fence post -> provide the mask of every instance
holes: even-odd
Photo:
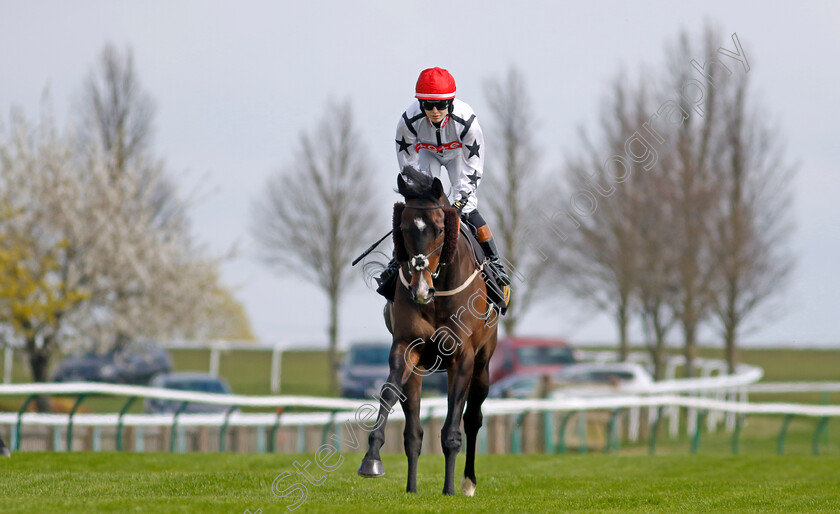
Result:
[[[663,411],[664,407],[660,405],[656,411],[656,416],[650,428],[649,441],[649,455],[655,455],[656,440],[658,435],[658,429],[660,421],[663,415]]]
[[[561,454],[566,453],[566,449],[565,436],[566,426],[569,420],[575,413],[575,411],[569,411],[562,417],[560,423],[558,431],[558,442],[556,448],[556,453]]]
[[[137,398],[136,396],[131,396],[128,400],[124,405],[119,413],[118,422],[116,429],[116,451],[123,451],[122,427],[123,429],[123,418],[125,414]]]
[[[188,401],[184,401],[174,415],[170,433],[170,452],[175,452],[176,431],[178,419],[180,415],[186,408],[189,403]]]
[[[335,422],[335,418],[338,412],[339,411],[333,410],[327,423],[323,428],[322,437],[322,446],[326,444],[328,437],[329,433]]]
[[[732,447],[732,454],[739,454],[739,437],[741,428],[746,418],[746,414],[741,414],[736,416],[735,425],[733,432]]]
[[[22,416],[28,406],[31,402],[37,395],[34,394],[27,397],[18,412],[16,427],[14,434],[14,451],[20,451],[21,430]]]
[[[274,453],[275,449],[276,432],[281,420],[282,411],[278,411],[275,421],[270,431],[269,438],[269,450],[268,448],[269,453]]]
[[[610,453],[612,448],[619,449],[619,445],[618,436],[615,429],[615,425],[617,417],[623,409],[621,408],[616,408],[611,413],[606,429],[605,453]]]
[[[788,427],[790,423],[794,416],[793,414],[787,414],[784,419],[779,433],[777,444],[777,455],[784,455],[784,448],[786,435]]]
[[[272,352],[272,356],[270,386],[271,393],[276,394],[280,393],[281,383],[281,376],[282,354],[283,350],[280,345],[274,345]]]
[[[588,452],[587,437],[587,431],[586,410],[580,410],[578,417],[579,443],[579,453],[584,454]]]
[[[83,393],[78,396],[76,401],[73,406],[69,414],[68,420],[67,433],[67,441],[66,452],[72,452],[72,442],[73,422],[73,418],[78,408],[87,395]]]
[[[237,407],[235,405],[230,407],[229,407],[225,415],[223,423],[220,429],[220,440],[219,444],[220,452],[224,452],[226,447],[226,433],[229,422],[229,419],[232,413]]]
[[[819,440],[821,435],[825,430],[827,426],[829,419],[828,417],[822,417],[818,423],[813,439],[812,444],[812,452],[814,456],[819,455]]]
[[[696,424],[691,446],[691,454],[696,454],[698,450],[699,446],[700,436],[703,421],[708,413],[708,410],[704,409],[697,414],[696,419]]]
[[[522,454],[522,446],[523,430],[522,423],[527,412],[528,411],[522,411],[514,420],[511,435],[511,454]]]

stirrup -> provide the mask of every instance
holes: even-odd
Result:
[[[503,287],[511,285],[511,279],[504,268],[504,266],[499,259],[493,259],[489,261],[495,272],[498,284]]]

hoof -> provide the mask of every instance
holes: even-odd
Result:
[[[461,488],[464,495],[470,497],[474,495],[476,488],[476,484],[470,479],[464,476],[461,481]]]
[[[378,459],[371,459],[369,460],[363,460],[357,472],[361,476],[367,478],[383,477],[385,473],[382,461]]]
[[[9,448],[7,447],[3,447],[1,448],[0,449],[0,456],[11,457],[11,453]]]

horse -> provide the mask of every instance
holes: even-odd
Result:
[[[461,233],[459,213],[449,203],[440,180],[407,166],[398,177],[398,192],[404,196],[405,203],[395,203],[393,215],[393,236],[400,277],[393,303],[385,306],[386,326],[393,337],[389,358],[389,376],[380,393],[378,416],[369,435],[367,451],[357,472],[364,477],[380,477],[385,474],[379,452],[384,442],[384,428],[394,403],[399,400],[405,416],[404,445],[408,466],[406,493],[417,493],[416,475],[423,434],[419,413],[423,376],[439,369],[446,369],[448,382],[447,414],[441,432],[441,442],[445,460],[444,495],[454,495],[455,462],[462,443],[460,424],[462,415],[466,437],[466,462],[461,483],[462,494],[473,496],[476,487],[475,454],[477,433],[482,424],[481,405],[487,396],[489,387],[489,361],[496,347],[498,310],[488,300],[485,282],[478,276],[481,270],[468,239]]]

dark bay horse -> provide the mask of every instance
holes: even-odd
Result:
[[[464,495],[473,496],[477,482],[474,467],[477,432],[482,424],[481,406],[488,394],[489,382],[488,364],[496,345],[498,312],[487,299],[487,291],[469,243],[460,232],[460,216],[450,205],[439,180],[408,167],[398,177],[398,191],[405,197],[405,204],[396,203],[393,216],[395,256],[401,267],[394,302],[385,307],[386,324],[393,337],[389,360],[390,375],[381,392],[379,413],[369,437],[369,448],[357,472],[366,478],[385,475],[379,452],[384,442],[384,428],[394,403],[399,399],[405,415],[404,445],[408,463],[407,492],[417,492],[416,477],[423,433],[419,412],[423,375],[438,369],[446,369],[448,378],[448,409],[441,433],[441,440],[446,466],[443,494],[454,495],[455,462],[462,443],[460,423],[462,415],[467,442],[466,461],[461,487]]]

